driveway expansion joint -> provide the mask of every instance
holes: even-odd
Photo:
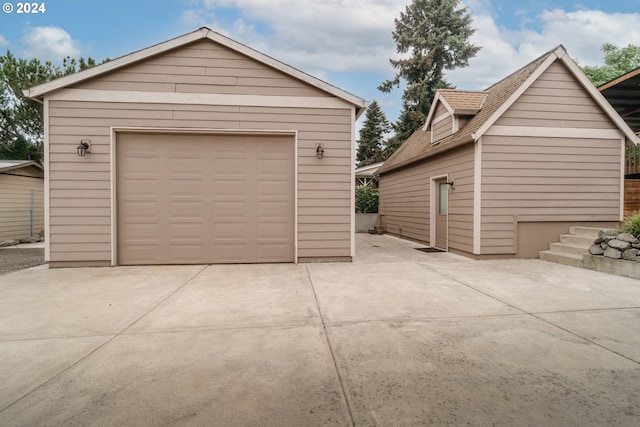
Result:
[[[315,287],[314,287],[312,278],[307,264],[305,264],[308,279],[313,295],[316,306],[322,325],[323,331],[336,373],[340,386],[346,408],[348,413],[350,426],[355,426],[354,418],[353,414],[347,393],[346,386],[339,369],[336,356],[330,340],[326,323],[320,306]]]
[[[536,319],[576,337],[582,340],[634,363],[640,365],[640,361],[634,359],[573,331],[542,317],[543,314],[552,314],[550,313],[546,313],[530,312],[501,299],[491,294],[481,290],[466,282],[448,274],[438,270],[420,262],[415,263],[428,270],[439,274],[451,280],[497,301],[509,306],[525,315],[528,315]],[[555,311],[552,313],[567,313],[593,311],[592,310],[585,310],[561,310]],[[599,311],[607,310],[606,308]],[[629,307],[633,309],[634,307]]]
[[[164,298],[145,313],[119,332],[115,334],[108,334],[107,337],[110,336],[106,341],[89,352],[57,373],[53,375],[43,382],[33,388],[0,410],[1,413],[10,408],[36,391],[59,377],[104,347],[126,331],[156,308],[193,280],[205,270],[208,266],[204,266],[200,270]]]

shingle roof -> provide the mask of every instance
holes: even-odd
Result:
[[[448,89],[438,91],[442,97],[454,108],[450,101],[459,106],[476,106],[479,102],[482,108],[477,114],[455,133],[435,144],[431,145],[431,133],[422,128],[418,130],[409,138],[400,147],[384,164],[377,173],[383,173],[415,162],[474,140],[474,135],[548,58],[555,54],[556,48],[546,53],[483,91],[460,91]]]
[[[488,93],[487,91],[474,91],[450,89],[442,89],[438,91],[447,104],[453,109],[455,114],[475,114],[480,110]]]

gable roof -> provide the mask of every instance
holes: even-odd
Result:
[[[630,141],[637,143],[637,138],[629,127],[602,95],[598,91],[569,56],[563,46],[558,46],[481,92],[486,93],[480,111],[455,133],[439,141],[435,144],[431,144],[431,133],[426,131],[426,126],[414,132],[386,162],[378,172],[380,174],[405,166],[467,143],[477,141],[527,89],[545,71],[557,60],[561,60],[567,68],[581,85]],[[470,105],[479,98],[478,92],[466,91],[460,91],[453,102]],[[436,98],[448,102],[452,98],[450,93],[441,94],[439,90],[429,112],[428,121],[432,116],[436,106]]]
[[[356,106],[356,117],[363,113],[367,104],[364,100],[350,93],[279,61],[269,56],[211,30],[207,27],[202,27],[197,30],[121,57],[82,71],[24,90],[25,96],[40,101],[49,93],[123,67],[153,56],[198,40],[207,39],[240,53],[319,89]]]
[[[375,163],[357,168],[356,167],[355,172],[356,176],[374,176],[376,173],[378,168],[383,165],[383,162],[377,162],[379,163]]]
[[[43,166],[38,163],[34,161],[26,160],[0,160],[0,173],[5,173],[14,170],[28,167],[32,167],[40,171],[44,171]]]

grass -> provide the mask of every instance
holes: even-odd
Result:
[[[626,218],[619,230],[621,232],[628,233],[636,237],[636,238],[640,238],[640,211],[636,211],[636,212]]]

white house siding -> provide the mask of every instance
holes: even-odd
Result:
[[[482,218],[481,233],[482,254],[515,254],[517,250],[517,229],[519,223],[554,223],[616,222],[620,216],[621,166],[620,156],[622,140],[614,125],[562,64],[557,61],[535,81],[486,133],[482,141]]]
[[[326,93],[273,70],[266,66],[208,41],[201,41],[125,68],[54,93],[47,99],[49,107],[48,129],[50,189],[50,262],[111,262],[112,236],[111,199],[111,128],[144,127],[152,128],[257,131],[297,131],[298,193],[298,254],[299,258],[351,257],[351,198],[352,186],[351,165],[353,130],[351,124],[353,109],[349,103],[334,101],[335,107],[314,108],[314,99],[329,99]],[[174,103],[162,99],[161,93],[178,91],[240,95],[304,97],[311,106],[279,106],[221,105],[182,102]],[[82,159],[76,155],[76,147],[82,138],[91,140],[91,153]],[[132,102],[128,91],[145,92],[158,101],[152,102]],[[325,157],[319,161],[315,156],[316,143],[324,143]],[[106,99],[110,102],[85,100],[87,96]]]
[[[383,217],[386,232],[429,244],[430,232],[430,181],[432,177],[447,175],[449,180],[453,180],[455,185],[449,192],[448,243],[449,249],[467,252],[473,252],[473,204],[474,154],[473,143],[401,169],[383,175],[380,182],[380,212]]]

